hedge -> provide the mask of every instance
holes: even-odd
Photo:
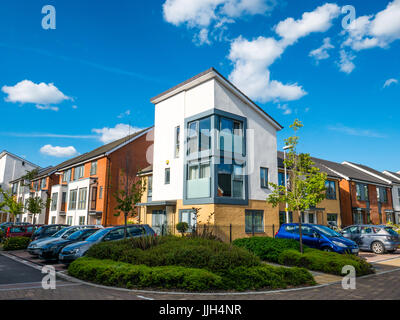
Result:
[[[251,237],[249,238],[243,238],[234,240],[233,244],[238,247],[244,248],[250,251],[263,260],[273,262],[278,262],[279,256],[282,252],[286,250],[291,249],[299,251],[300,250],[300,246],[298,241],[290,239],[282,239],[266,237]]]
[[[284,288],[302,285],[311,285],[315,284],[313,277],[307,270],[298,268],[287,268],[262,265],[251,267],[240,267],[226,270],[218,274],[203,269],[172,266],[151,267],[143,265],[137,265],[109,260],[102,260],[84,257],[73,262],[68,269],[68,273],[74,277],[104,285],[121,287],[130,289],[138,288],[178,289],[187,291],[226,290],[236,290],[241,291],[249,289],[271,289]]]
[[[30,238],[26,237],[13,237],[5,239],[5,240],[3,244],[3,250],[6,251],[23,250],[27,248],[30,242]]]
[[[343,255],[332,252],[326,252],[314,249],[306,249],[303,255],[299,251],[293,250],[287,250],[281,253],[279,256],[278,262],[284,265],[302,267],[312,270],[337,275],[342,275],[342,268],[347,265],[354,266],[357,276],[360,276],[374,273],[372,266],[364,260],[356,256],[348,254]]]
[[[217,241],[197,238],[187,238],[168,236],[170,237],[162,237],[155,243],[144,250],[138,247],[138,242],[127,240],[99,243],[90,248],[85,256],[98,259],[108,259],[116,261],[129,263],[135,265],[146,265],[151,267],[162,266],[178,266],[190,268],[198,268],[205,269],[212,272],[218,272],[242,266],[246,267],[259,266],[261,263],[260,259],[250,252],[241,248]]]

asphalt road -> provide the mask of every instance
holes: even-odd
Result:
[[[33,268],[12,260],[1,255],[0,256],[0,285],[19,284],[24,283],[41,282],[44,275],[42,275],[40,271]]]

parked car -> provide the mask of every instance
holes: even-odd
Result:
[[[343,229],[342,232],[343,236],[356,242],[361,250],[366,251],[372,251],[376,254],[382,254],[386,252],[395,252],[399,248],[400,244],[400,238],[399,234],[395,231],[391,227],[383,225],[353,225]]]
[[[94,245],[101,242],[106,241],[111,241],[122,240],[124,237],[124,226],[120,226],[116,227],[112,227],[103,229],[98,231],[89,237],[84,241],[75,243],[67,246],[62,249],[59,255],[59,261],[67,264],[82,256]],[[146,225],[131,225],[127,227],[127,234],[128,238],[146,236],[156,236],[156,234],[150,226]]]
[[[38,256],[40,253],[40,248],[41,248],[47,244],[53,242],[57,241],[61,239],[65,239],[73,233],[81,229],[94,228],[98,227],[99,226],[89,225],[84,225],[80,226],[72,226],[62,229],[48,238],[44,238],[31,242],[28,247],[27,250],[31,255]]]
[[[39,257],[45,260],[57,260],[60,252],[64,247],[70,244],[86,240],[90,236],[99,230],[101,230],[97,228],[91,229],[82,229],[75,232],[70,235],[65,239],[60,239],[56,241],[48,243],[40,248],[40,252]]]
[[[69,226],[68,225],[60,224],[56,224],[52,225],[46,225],[42,226],[38,229],[35,232],[32,236],[32,241],[38,240],[40,239],[47,238],[51,236],[62,229],[63,229]]]
[[[339,233],[326,226],[310,224],[302,224],[302,235],[303,243],[309,247],[325,251],[340,253],[347,253],[358,254],[359,250],[358,245],[354,241],[345,238]],[[276,235],[277,238],[293,239],[299,241],[300,236],[299,233],[299,223],[290,223],[288,224],[283,224],[280,228]]]
[[[28,237],[30,238],[33,234],[41,225],[34,225],[36,226],[30,225],[8,225],[5,230],[5,238],[20,237]]]

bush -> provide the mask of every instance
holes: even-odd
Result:
[[[342,275],[342,268],[347,265],[355,266],[356,275],[360,276],[373,273],[374,272],[371,265],[364,260],[356,256],[348,254],[343,255],[332,252],[326,252],[314,249],[306,249],[304,254],[302,254],[298,251],[294,250],[287,250],[281,253],[279,256],[278,262],[284,265],[302,267],[312,270],[337,275]]]
[[[300,246],[298,241],[289,239],[276,239],[268,237],[253,237],[247,238],[237,239],[233,241],[233,244],[238,247],[244,248],[250,251],[263,260],[273,262],[278,262],[279,255],[286,250],[291,249],[299,251],[300,250]]]
[[[3,245],[3,249],[4,251],[23,250],[27,248],[30,242],[30,238],[26,237],[11,237],[13,238],[8,238],[4,241]]]
[[[188,223],[186,222],[179,222],[176,226],[177,231],[181,233],[182,234],[186,233],[188,231],[189,227]]]
[[[72,276],[85,280],[109,286],[114,286],[128,288],[148,288],[177,289],[191,291],[196,291],[217,290],[222,289],[243,291],[249,289],[270,289],[285,288],[289,286],[310,285],[315,284],[312,276],[306,269],[294,268],[275,267],[264,265],[249,267],[240,267],[233,269],[229,269],[219,274],[214,273],[203,269],[172,266],[151,267],[143,265],[136,265],[108,260],[101,260],[84,257],[73,262],[68,269],[68,273]]]
[[[104,242],[93,246],[87,253],[88,257],[99,259],[107,259],[139,265],[146,265],[151,267],[162,266],[180,266],[190,268],[200,268],[208,270],[212,272],[221,272],[225,270],[241,266],[248,267],[257,266],[261,264],[260,259],[250,252],[244,249],[224,243],[208,239],[167,236],[168,237],[157,237],[156,242],[144,249],[138,246],[136,242],[129,239],[120,241],[110,242]]]
[[[72,276],[100,284],[128,288],[147,288],[178,289],[193,291],[202,291],[212,289],[218,289],[222,287],[222,281],[221,277],[205,270],[200,269],[170,266],[162,267],[150,267],[142,265],[135,265],[107,260],[101,260],[83,257],[73,262],[68,269],[68,273]]]

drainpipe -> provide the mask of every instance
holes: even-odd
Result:
[[[351,224],[353,224],[354,223],[353,218],[353,208],[352,193],[352,182],[350,179],[349,183],[349,187],[350,199],[350,209],[351,209],[350,213],[350,217],[352,222]]]
[[[105,187],[104,187],[105,205],[105,220],[104,227],[107,227],[108,207],[108,188],[110,181],[109,177],[110,173],[110,169],[111,163],[110,157],[108,155],[106,156],[107,160],[106,179]]]

